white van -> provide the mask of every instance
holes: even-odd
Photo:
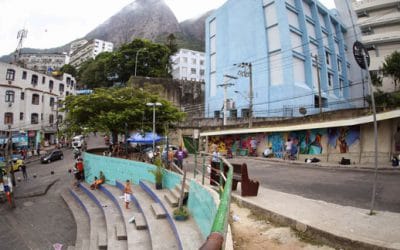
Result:
[[[84,137],[83,135],[79,135],[72,138],[72,147],[81,148],[83,146],[84,142]]]

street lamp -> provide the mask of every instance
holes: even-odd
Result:
[[[145,51],[146,49],[147,48],[143,48],[139,49],[136,53],[135,62],[135,68],[134,75],[136,78],[137,72],[137,64],[138,56],[141,51]]]
[[[148,106],[153,106],[153,155],[155,152],[155,107],[158,106],[162,106],[162,104],[158,102],[153,102],[155,103],[150,102],[145,104]]]

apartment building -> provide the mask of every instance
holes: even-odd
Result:
[[[60,111],[60,101],[70,94],[75,95],[76,91],[76,81],[70,74],[64,74],[57,78],[11,64],[5,63],[0,63],[0,104],[0,140],[0,144],[4,143],[10,131],[12,134],[13,142],[17,144],[16,146],[27,146],[35,149],[39,143],[46,140],[53,144],[58,126],[62,122],[65,117],[64,113]]]
[[[395,51],[400,51],[400,0],[356,0],[348,1],[336,0],[335,3],[340,12],[345,16],[349,9],[353,15],[353,21],[356,26],[360,30],[359,34],[354,34],[369,50],[371,61],[369,70],[383,76],[380,71],[385,60],[385,58]],[[395,87],[393,81],[390,77],[384,77],[381,89],[388,92],[394,91]],[[347,25],[351,25],[350,18],[343,18],[347,21]]]
[[[318,1],[314,0],[288,0],[284,1],[262,0],[251,1],[229,0],[206,19],[206,29],[205,110],[206,117],[221,117],[225,100],[229,99],[230,114],[232,118],[249,116],[251,109],[254,117],[291,117],[362,106],[364,97],[369,93],[358,90],[362,84],[360,74],[349,75],[351,68],[355,67],[348,59],[352,45],[347,44],[345,38],[348,32],[340,19]]]
[[[68,57],[66,53],[23,53],[22,55],[21,53],[19,60],[20,62],[24,67],[25,68],[33,70],[37,72],[43,73],[50,72],[55,70],[59,70],[62,66],[66,64],[68,60]]]
[[[95,59],[95,57],[99,54],[103,52],[112,52],[113,50],[113,43],[97,39],[93,39],[89,41],[85,40],[78,41],[74,43],[71,45],[70,54],[70,64],[76,68],[79,68],[82,63],[90,59]]]
[[[205,63],[204,52],[195,51],[186,49],[179,49],[179,51],[171,57],[172,67],[172,75],[173,79],[181,80],[196,81],[204,82]]]

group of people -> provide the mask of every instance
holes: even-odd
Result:
[[[85,177],[84,172],[83,159],[79,156],[76,160],[76,161],[72,170],[73,173],[76,181],[75,184],[77,186],[79,186],[79,184]]]

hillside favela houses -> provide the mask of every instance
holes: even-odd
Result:
[[[56,135],[58,127],[65,117],[64,113],[60,111],[60,101],[69,95],[75,95],[76,91],[76,80],[70,74],[64,74],[58,77],[54,77],[11,64],[0,62],[0,103],[1,101],[0,110],[0,144],[4,144],[9,133],[11,133],[13,143],[15,148],[28,147],[32,149],[36,149],[39,143],[54,143],[56,139]]]
[[[216,146],[223,152],[244,155],[261,155],[265,148],[271,147],[276,157],[282,158],[286,141],[291,139],[297,150],[297,158],[301,160],[315,157],[322,161],[334,162],[338,163],[342,158],[349,159],[351,163],[372,163],[374,159],[374,145],[373,116],[367,100],[370,93],[367,70],[363,70],[354,62],[352,49],[357,36],[341,20],[348,16],[348,9],[329,10],[316,0],[260,1],[247,1],[229,0],[206,19],[205,115],[208,118],[220,121],[219,128],[203,128],[200,133],[201,140],[207,141],[206,145],[209,149]],[[400,154],[400,110],[379,110],[378,119],[378,162],[388,164],[392,156]]]
[[[73,66],[78,69],[82,63],[90,59],[95,59],[95,57],[99,54],[103,52],[112,52],[114,47],[113,43],[97,39],[87,40],[84,39],[73,42],[71,45],[70,52],[70,61],[69,63]]]

